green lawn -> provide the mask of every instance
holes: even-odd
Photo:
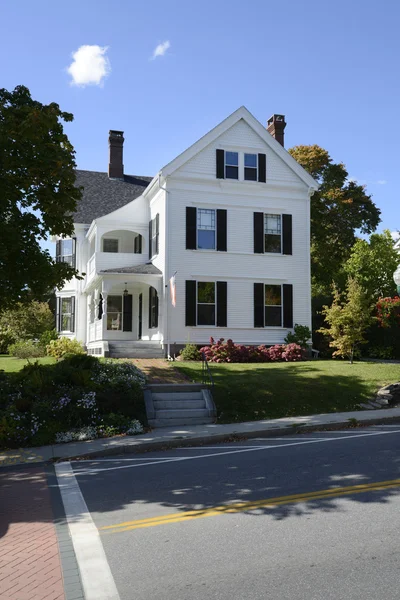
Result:
[[[22,369],[28,362],[27,360],[23,359],[14,358],[7,355],[0,355],[0,370],[3,370],[7,372],[16,372]],[[51,364],[55,363],[55,359],[51,357],[42,357],[44,358],[32,359],[31,358],[31,362],[35,362],[36,360],[41,364]]]
[[[352,365],[344,361],[334,360],[318,360],[298,363],[238,364],[222,364],[210,363],[210,368],[215,384],[214,398],[218,412],[218,421],[222,423],[236,422],[331,412],[347,411],[357,409],[358,403],[371,399],[379,388],[387,384],[400,381],[400,364],[385,364],[360,362]],[[195,381],[201,381],[201,363],[193,362],[176,362],[173,366]]]

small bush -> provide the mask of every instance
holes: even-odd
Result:
[[[180,355],[185,361],[196,361],[201,360],[201,354],[196,345],[194,344],[188,343],[181,352]]]
[[[44,348],[45,348],[49,345],[51,341],[56,340],[59,338],[58,332],[54,329],[52,329],[44,332],[40,335],[39,340],[39,344]]]
[[[297,344],[305,349],[308,345],[312,337],[312,333],[310,329],[306,326],[295,324],[293,332],[289,332],[284,340],[286,344]]]
[[[24,359],[37,358],[45,355],[44,348],[31,340],[23,340],[10,345],[8,349],[10,355],[17,358]]]
[[[50,341],[46,348],[47,354],[57,359],[63,358],[65,354],[85,354],[82,344],[77,340],[64,337],[54,340]]]

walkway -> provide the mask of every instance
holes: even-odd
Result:
[[[0,600],[65,600],[58,544],[46,475],[42,467],[31,467],[24,470],[17,469],[13,471],[5,470],[0,473],[1,508],[0,513]]]

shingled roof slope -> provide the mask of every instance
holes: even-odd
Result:
[[[84,187],[82,199],[78,203],[77,211],[74,214],[74,223],[89,224],[95,219],[110,213],[118,209],[139,197],[144,191],[152,179],[152,177],[147,177],[128,175],[124,175],[124,180],[110,179],[106,172],[98,172],[82,170],[76,170],[76,185]]]

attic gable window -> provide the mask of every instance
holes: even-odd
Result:
[[[239,169],[238,152],[227,151],[225,154],[225,179],[239,179]]]

